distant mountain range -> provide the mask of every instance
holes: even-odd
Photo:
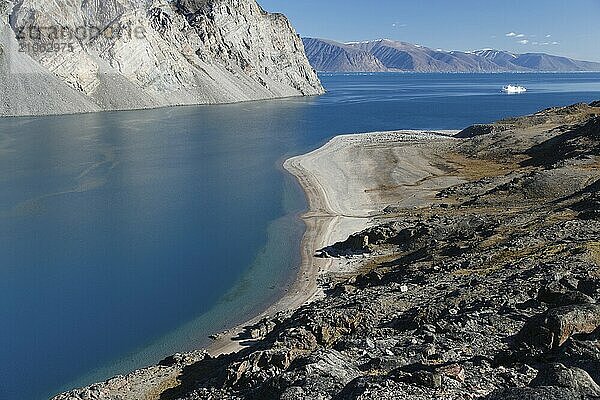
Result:
[[[330,40],[310,38],[303,38],[305,50],[312,67],[321,72],[375,72],[398,71],[427,72],[505,72],[518,71],[523,72],[544,71],[553,72],[600,71],[600,63],[575,60],[563,57],[539,53],[516,54],[504,51],[489,49],[465,52],[436,50],[413,44],[385,39],[370,41],[342,43]]]

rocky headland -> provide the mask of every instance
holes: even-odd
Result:
[[[2,0],[0,6],[0,116],[38,115],[152,108],[162,106],[224,103],[294,96],[322,94],[323,89],[304,52],[303,43],[285,16],[265,12],[255,0],[110,0],[104,1],[68,0]]]
[[[298,282],[305,282],[291,295],[311,300],[294,310],[274,309],[231,335],[218,338],[213,351],[176,355],[151,368],[57,396],[54,400],[105,399],[220,399],[492,399],[600,399],[600,102],[544,110],[532,115],[468,128],[460,132],[391,132],[337,137],[319,150],[287,161],[285,167],[297,176],[307,193],[310,209],[306,215],[305,260]],[[226,354],[232,348],[218,342],[236,343],[238,352]]]

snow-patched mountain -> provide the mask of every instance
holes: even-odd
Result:
[[[253,0],[0,0],[0,115],[29,115],[131,109],[190,104],[209,104],[324,93],[316,74],[306,58],[302,42],[285,16],[266,12]]]
[[[525,70],[525,67],[518,66],[514,63],[519,55],[504,51],[493,49],[484,49],[473,51],[472,53],[485,59],[499,66],[508,70],[518,70],[522,69]]]
[[[323,39],[303,38],[308,57],[311,64],[317,71],[342,72],[370,72],[393,71],[436,72],[490,72],[525,71],[600,71],[600,63],[581,61],[539,53],[515,54],[493,49],[486,49],[468,52],[435,50],[422,46],[404,42],[385,39],[370,41],[343,43]]]
[[[423,72],[433,72],[444,71],[455,72],[496,70],[497,66],[487,60],[479,58],[472,54],[457,52],[447,52],[438,50],[434,50],[421,46],[403,42],[382,39],[375,41],[354,43],[351,46],[362,50],[368,52],[374,56],[389,70],[397,70]]]
[[[600,63],[581,61],[559,56],[555,56],[542,53],[537,53],[515,54],[497,50],[485,49],[474,52],[476,54],[510,70],[521,70],[525,71],[529,70],[540,71],[596,71],[600,70]]]

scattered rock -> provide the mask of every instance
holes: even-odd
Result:
[[[253,339],[259,339],[263,338],[268,334],[274,329],[276,325],[273,321],[268,318],[265,318],[255,325],[247,329],[249,337]]]
[[[441,388],[442,384],[442,375],[438,373],[423,371],[419,371],[413,374],[412,374],[410,378],[410,382],[418,385],[430,388],[436,389]]]
[[[486,125],[483,124],[479,125],[474,125],[469,127],[458,133],[455,137],[460,138],[472,138],[478,136],[485,135],[493,133],[497,131],[497,127],[491,124]]]
[[[461,365],[457,364],[453,364],[438,368],[437,371],[444,376],[451,378],[461,383],[465,383],[465,369]]]
[[[564,306],[582,304],[591,304],[595,303],[595,300],[589,296],[581,292],[572,290],[560,291],[551,290],[546,288],[541,290],[537,300],[546,303],[553,306]]]

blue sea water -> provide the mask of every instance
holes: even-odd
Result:
[[[320,77],[329,92],[323,96],[215,106],[201,106],[66,116],[0,119],[0,369],[0,400],[38,400],[74,386],[83,385],[153,363],[174,352],[194,349],[208,344],[208,335],[240,322],[281,295],[295,274],[299,259],[300,239],[304,228],[297,215],[306,207],[303,195],[295,181],[280,168],[284,158],[311,150],[337,134],[397,129],[460,129],[474,123],[484,123],[549,107],[600,99],[600,73],[577,74],[325,74]],[[501,86],[510,83],[527,86],[528,93],[510,96],[500,93]]]

